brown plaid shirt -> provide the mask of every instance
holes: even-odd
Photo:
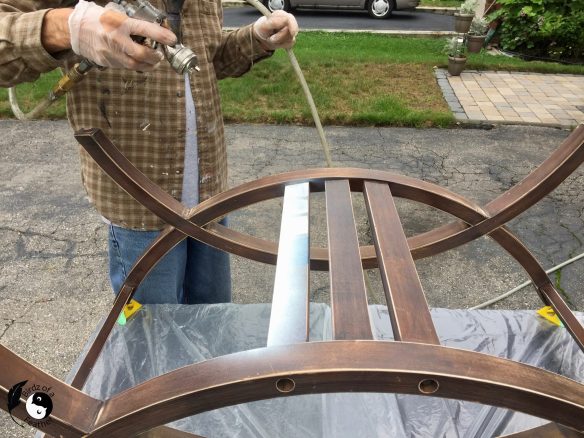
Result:
[[[153,181],[179,200],[181,199],[184,162],[185,129],[185,81],[164,60],[154,72],[144,73],[112,69],[101,71],[94,70],[67,95],[68,118],[73,129],[90,128],[101,128],[134,164]],[[203,200],[225,189],[227,184],[227,166],[223,124],[217,79],[242,75],[257,61],[270,55],[253,37],[251,25],[226,33],[222,31],[223,14],[220,0],[185,0],[183,12],[183,43],[197,54],[201,71],[193,73],[190,84],[196,109],[199,170],[199,195]],[[69,6],[76,1],[18,1],[0,1],[0,86],[7,87],[20,82],[36,80],[40,73],[73,63],[59,60],[47,53],[41,44],[41,31],[42,21],[47,9]],[[163,223],[123,191],[80,149],[83,183],[97,210],[114,224],[135,229],[160,229]],[[151,0],[154,5],[163,9],[162,0]]]

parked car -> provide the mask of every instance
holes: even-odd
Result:
[[[270,11],[283,10],[288,12],[296,8],[340,9],[366,9],[371,17],[382,19],[387,18],[396,10],[402,10],[415,9],[419,4],[421,0],[262,0],[264,4]]]

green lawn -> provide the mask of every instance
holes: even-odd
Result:
[[[447,58],[441,51],[445,39],[401,37],[373,34],[352,34],[317,32],[308,32],[299,34],[295,52],[313,94],[323,124],[403,126],[449,126],[454,121],[433,75],[434,66],[446,67]],[[258,64],[245,77],[220,81],[220,88],[226,121],[244,123],[286,123],[313,124],[310,112],[285,52],[279,50],[273,57]],[[482,54],[470,55],[466,68],[490,70],[509,70],[584,74],[584,67],[537,62],[527,62],[512,58]],[[28,100],[28,106],[46,94],[50,84],[60,76],[56,71],[33,84],[18,86],[21,100]],[[0,117],[11,117],[5,91],[0,89]],[[62,100],[45,115],[51,118],[65,116]]]
[[[61,75],[60,71],[56,70],[49,73],[42,75],[38,80],[33,83],[27,83],[16,86],[16,91],[18,103],[23,112],[28,112],[35,107],[38,102],[48,95],[49,91],[56,82],[60,79]],[[44,113],[43,118],[65,118],[65,99],[62,98],[47,109]],[[0,118],[13,117],[9,104],[7,90],[0,88]]]
[[[460,7],[462,0],[421,0],[420,6],[439,7]]]

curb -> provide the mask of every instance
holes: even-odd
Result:
[[[388,30],[363,30],[341,29],[304,29],[304,28],[299,31],[302,33],[314,32],[329,33],[356,33],[379,34],[402,36],[418,37],[422,38],[426,37],[435,38],[440,38],[446,36],[457,35],[457,33],[453,31],[410,31]],[[229,27],[227,26],[222,29],[228,31],[232,31],[238,29],[238,27]]]
[[[431,13],[443,15],[454,15],[454,13],[456,13],[459,8],[451,7],[437,7],[421,6],[416,7],[416,11],[427,13]]]
[[[423,37],[430,37],[439,38],[445,36],[457,35],[457,33],[453,31],[419,31],[413,30],[414,31],[391,30],[362,30],[340,29],[302,29],[302,32],[314,32],[337,33],[364,33],[375,34],[396,35],[400,36]]]

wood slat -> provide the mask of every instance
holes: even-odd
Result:
[[[309,183],[301,183],[287,186],[285,190],[275,280],[267,344],[267,347],[308,341],[308,320],[309,304],[308,299],[309,281]]]
[[[350,188],[347,180],[325,181],[326,212],[328,228],[330,288],[331,292],[331,303],[333,319],[333,335],[335,340],[366,339],[372,339],[371,329],[368,312],[366,291],[360,257],[358,240],[352,206]]]
[[[381,274],[395,339],[399,341],[418,342],[433,344],[440,344],[433,324],[428,306],[397,210],[388,184],[373,182],[365,182],[364,193]]]

